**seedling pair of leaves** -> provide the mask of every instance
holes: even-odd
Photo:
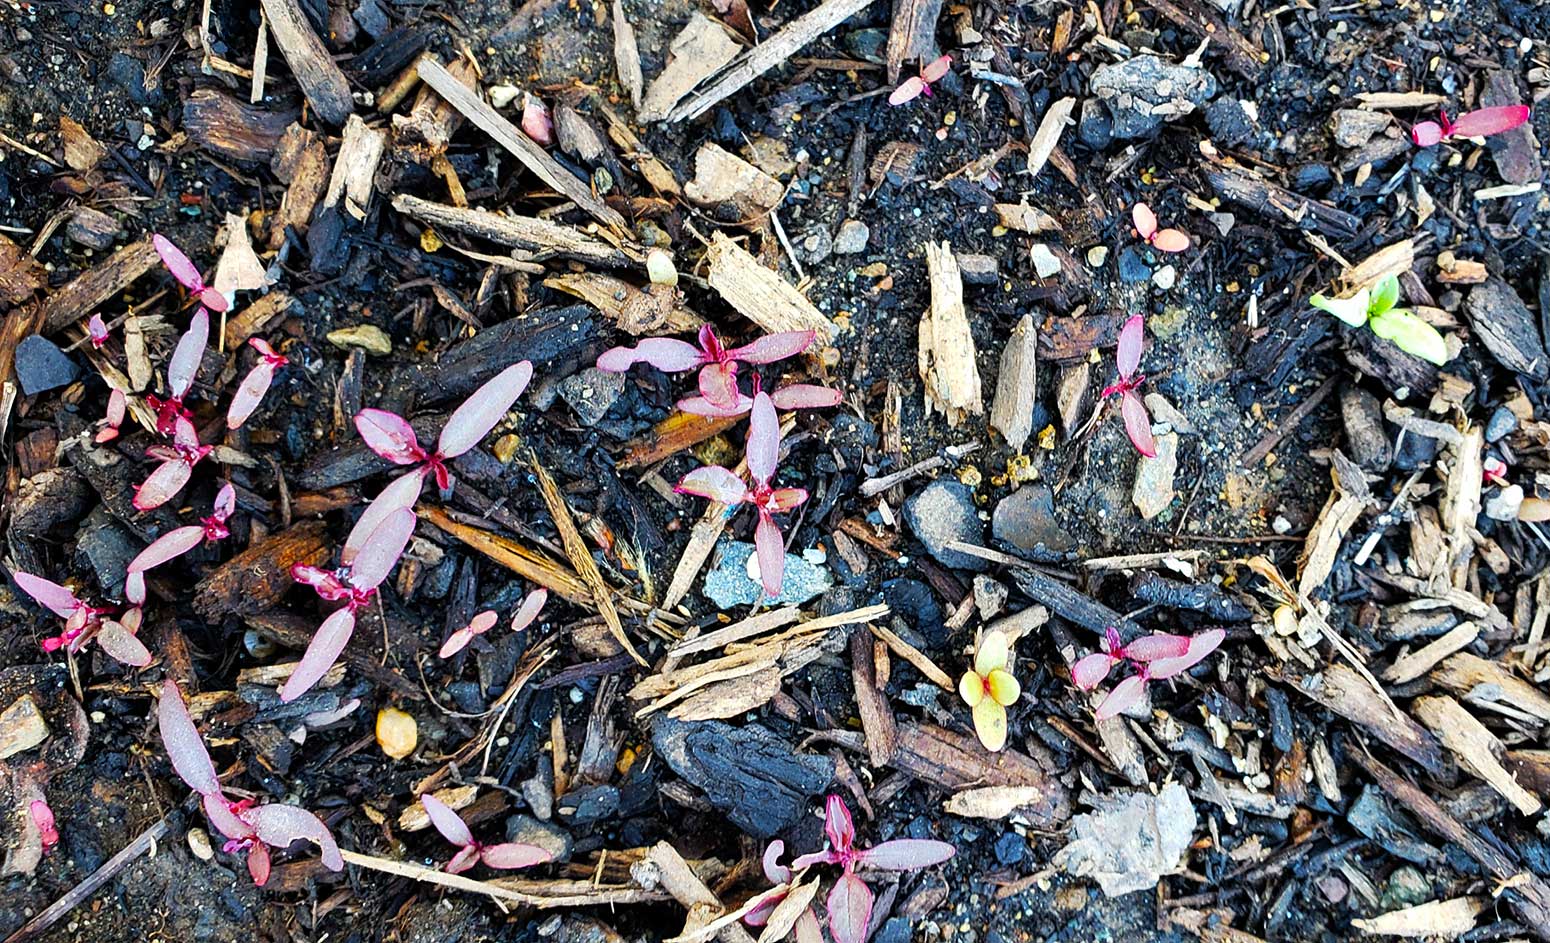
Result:
[[[1330,298],[1317,293],[1310,298],[1310,305],[1333,315],[1353,328],[1359,328],[1365,325],[1377,336],[1393,343],[1405,352],[1438,365],[1447,363],[1448,351],[1442,335],[1433,327],[1410,311],[1396,307],[1400,298],[1400,287],[1397,277],[1390,275],[1371,288],[1364,288],[1351,296],[1343,298]]]

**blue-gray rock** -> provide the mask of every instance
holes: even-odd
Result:
[[[812,564],[797,554],[786,553],[781,594],[773,600],[765,595],[761,583],[749,576],[750,558],[754,557],[754,544],[724,539],[716,550],[716,563],[705,579],[703,594],[723,610],[764,600],[768,603],[783,605],[802,603],[832,588],[832,578],[828,571]]]
[[[661,715],[652,726],[652,746],[674,772],[705,793],[707,800],[734,824],[752,836],[768,839],[792,824],[806,812],[811,798],[821,793],[834,779],[835,761],[826,755],[799,752],[794,744],[780,738],[756,723],[737,728],[719,721],[688,722]]]
[[[999,502],[992,515],[992,534],[998,540],[1004,541],[1023,551],[1043,550],[1058,552],[1070,550],[1075,542],[1056,520],[1053,509],[1053,493],[1047,485],[1039,483],[1025,485]]]
[[[984,527],[973,500],[972,491],[960,482],[938,478],[905,501],[903,509],[904,520],[911,531],[937,561],[950,568],[980,571],[989,568],[988,560],[948,548],[949,543],[960,541],[978,545],[984,542]]]
[[[1217,93],[1216,79],[1204,69],[1171,64],[1158,57],[1146,55],[1098,68],[1091,76],[1090,85],[1093,92],[1107,106],[1114,120],[1113,135],[1121,140],[1149,137],[1158,131],[1165,119],[1175,120],[1204,105]]]
[[[1152,275],[1152,270],[1136,247],[1130,246],[1122,250],[1118,258],[1118,270],[1121,280],[1126,283],[1137,284],[1148,282]]]
[[[903,917],[891,917],[879,928],[873,939],[874,943],[911,943],[912,937],[912,930],[909,920]]]
[[[619,792],[616,787],[605,784],[577,787],[556,800],[556,810],[561,818],[571,823],[582,824],[595,822],[612,817],[619,807]]]
[[[887,603],[896,619],[902,619],[923,636],[934,646],[946,643],[949,634],[944,623],[944,614],[934,592],[922,581],[905,578],[899,578],[884,582],[880,595],[881,600]]]
[[[132,533],[100,507],[85,518],[77,534],[77,551],[85,557],[95,572],[102,589],[111,597],[120,598],[128,565],[143,548]]]
[[[1078,128],[1079,138],[1084,144],[1096,151],[1101,151],[1107,148],[1113,139],[1113,122],[1103,104],[1094,98],[1087,98],[1083,103]]]
[[[1003,865],[1015,865],[1021,862],[1025,856],[1027,843],[1025,838],[1012,831],[1008,831],[997,840],[994,847],[994,853],[998,862]]]
[[[1515,414],[1505,405],[1500,405],[1493,412],[1488,421],[1485,432],[1486,440],[1491,443],[1497,442],[1515,430],[1518,425],[1518,420]]]
[[[56,345],[41,335],[33,334],[22,339],[15,349],[14,368],[23,393],[28,396],[68,385],[80,375],[80,370],[76,363]]]
[[[1211,103],[1206,110],[1206,120],[1215,142],[1225,146],[1236,147],[1248,142],[1255,135],[1255,127],[1243,103],[1238,99],[1228,96]]]
[[[865,251],[870,237],[869,227],[862,220],[848,219],[842,223],[833,241],[833,253],[838,254],[856,254]]]
[[[549,851],[555,861],[568,861],[573,845],[571,837],[564,829],[524,814],[515,814],[506,818],[505,827],[506,841],[534,845]]]
[[[624,391],[626,379],[623,373],[610,373],[591,366],[559,382],[558,394],[570,406],[581,425],[592,426],[601,421]]]

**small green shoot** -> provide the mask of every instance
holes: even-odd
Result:
[[[1366,324],[1375,335],[1393,343],[1406,352],[1438,365],[1444,364],[1449,357],[1444,339],[1436,329],[1410,311],[1396,307],[1399,301],[1400,291],[1397,276],[1388,276],[1370,288],[1363,288],[1354,295],[1344,298],[1328,298],[1321,294],[1314,294],[1310,299],[1310,304],[1333,315],[1356,329]]]

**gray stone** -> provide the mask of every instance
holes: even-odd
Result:
[[[1172,264],[1164,264],[1153,273],[1152,280],[1158,289],[1165,291],[1171,290],[1176,283],[1178,275],[1177,270]]]
[[[1061,261],[1045,243],[1036,243],[1031,247],[1030,256],[1036,275],[1041,279],[1049,278],[1060,273],[1061,269]]]
[[[33,334],[22,339],[15,349],[14,358],[15,372],[24,394],[29,396],[68,385],[80,375],[80,370],[76,363],[56,345],[41,335]]]
[[[1075,542],[1056,520],[1053,509],[1053,492],[1047,485],[1040,483],[1026,484],[998,503],[992,515],[992,533],[995,538],[1025,551],[1034,551],[1041,547],[1046,551],[1063,552],[1071,549]]]
[[[1489,518],[1499,521],[1516,521],[1525,496],[1523,488],[1515,484],[1498,490],[1487,499],[1484,510]]]
[[[984,527],[973,500],[972,491],[965,485],[949,479],[937,479],[909,498],[903,506],[904,519],[910,530],[937,561],[951,568],[982,571],[988,568],[988,561],[959,551],[948,549],[947,545],[957,540],[980,545],[984,539]]]
[[[812,264],[820,263],[829,257],[834,249],[833,239],[826,228],[819,227],[810,231],[802,238],[797,247],[803,261]]]
[[[1366,145],[1373,136],[1382,132],[1393,120],[1386,112],[1371,111],[1360,109],[1341,109],[1335,111],[1331,123],[1332,138],[1337,145],[1344,148],[1357,148]]]
[[[121,598],[128,565],[143,548],[133,534],[109,515],[103,508],[99,507],[85,518],[77,534],[77,551],[87,559],[97,576],[98,582],[109,597]]]
[[[1121,280],[1126,283],[1137,284],[1149,281],[1152,275],[1152,271],[1145,261],[1137,248],[1130,246],[1122,250],[1118,258],[1118,270]]]
[[[833,252],[837,254],[856,254],[865,251],[870,237],[869,227],[863,222],[853,219],[848,219],[842,223],[833,243]]]
[[[773,602],[764,594],[762,584],[749,573],[750,566],[755,557],[755,545],[744,542],[725,540],[717,547],[715,564],[704,580],[703,594],[723,610],[762,601]],[[786,553],[781,595],[772,603],[783,605],[800,604],[821,594],[832,587],[832,578],[827,570],[814,565],[798,554]]]
[[[973,591],[976,608],[982,620],[990,620],[1004,610],[1009,594],[1008,588],[1003,584],[987,576],[975,575],[973,583]]]
[[[1205,117],[1213,139],[1217,144],[1230,147],[1237,147],[1245,144],[1253,138],[1256,130],[1252,115],[1244,102],[1233,97],[1224,97],[1210,104],[1206,110]]]
[[[717,721],[685,722],[660,714],[652,726],[652,744],[656,752],[675,773],[704,792],[711,805],[725,813],[731,823],[757,838],[769,838],[796,821],[809,810],[809,798],[820,794],[834,779],[835,761],[828,756],[800,751],[795,745],[756,723],[736,727]]]
[[[1078,128],[1079,139],[1086,145],[1096,151],[1101,151],[1108,147],[1113,138],[1113,122],[1103,104],[1095,98],[1086,98],[1083,103]]]
[[[549,851],[555,861],[567,861],[573,848],[572,839],[564,829],[523,814],[516,814],[507,818],[505,825],[507,841],[533,845]]]
[[[1381,405],[1374,395],[1356,386],[1348,386],[1341,392],[1341,407],[1350,458],[1363,468],[1375,472],[1386,470],[1392,462],[1393,456],[1392,446],[1385,428]]]
[[[1177,469],[1177,455],[1178,435],[1173,432],[1156,437],[1156,457],[1141,456],[1138,461],[1135,480],[1132,492],[1132,502],[1144,519],[1152,520],[1170,505],[1175,497],[1174,482]]]
[[[995,257],[981,254],[966,254],[958,256],[960,272],[964,282],[973,285],[996,285],[999,281],[999,263]]]
[[[1416,868],[1408,866],[1400,866],[1391,873],[1379,901],[1379,908],[1385,911],[1416,906],[1432,899],[1433,895],[1430,883],[1422,872]]]
[[[1170,64],[1158,57],[1148,55],[1101,67],[1092,74],[1090,86],[1094,94],[1103,101],[1113,118],[1113,135],[1121,139],[1136,139],[1153,136],[1165,121],[1183,116],[1206,104],[1217,92],[1216,78],[1203,69]]]
[[[592,823],[613,817],[620,805],[619,789],[606,783],[577,787],[556,800],[556,811],[563,820],[578,824]]]
[[[994,853],[998,862],[1003,865],[1016,865],[1022,861],[1026,853],[1027,843],[1025,838],[1013,831],[1008,831],[997,840],[994,846]]]
[[[623,392],[627,376],[621,373],[609,373],[591,366],[559,382],[557,386],[559,395],[572,409],[580,423],[590,427],[601,421]]]
[[[1486,442],[1494,443],[1499,441],[1516,430],[1518,423],[1517,415],[1505,405],[1500,405],[1494,410],[1487,423],[1485,431]]]
[[[1197,816],[1186,789],[1176,782],[1164,786],[1156,796],[1146,792],[1112,794],[1098,798],[1093,812],[1074,816],[1069,831],[1072,841],[1056,855],[1054,863],[1071,873],[1094,879],[1109,898],[1155,887],[1162,875],[1176,871],[1193,837]]]

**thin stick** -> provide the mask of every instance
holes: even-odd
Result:
[[[548,896],[518,891],[495,881],[480,881],[402,861],[369,855],[341,849],[342,858],[349,864],[421,882],[484,895],[498,900],[545,909],[553,908],[654,902],[666,899],[666,895],[628,886],[602,887],[591,893]]]

